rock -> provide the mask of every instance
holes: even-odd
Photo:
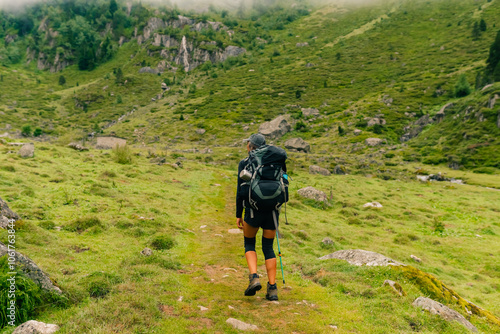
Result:
[[[392,98],[388,95],[384,95],[382,99],[382,102],[388,106],[390,106],[393,102],[393,98]]]
[[[424,182],[428,182],[429,180],[429,176],[423,175],[417,175],[416,177],[418,181]]]
[[[203,306],[199,305],[197,306],[201,309],[199,310],[203,312],[208,310],[209,309]]]
[[[166,158],[164,157],[157,157],[152,159],[151,158],[150,163],[161,165],[161,164],[165,164],[166,162]]]
[[[430,312],[431,314],[438,315],[445,320],[449,322],[456,321],[460,323],[469,330],[473,332],[478,332],[477,328],[473,325],[467,320],[459,313],[451,309],[444,305],[429,298],[423,297],[419,297],[411,304],[416,307],[419,307]]]
[[[500,96],[496,94],[493,97],[492,96],[488,102],[487,107],[491,109],[493,109],[496,103],[496,100],[500,98]]]
[[[354,131],[354,135],[358,136],[359,135],[362,133],[362,130],[356,129]]]
[[[140,253],[145,256],[150,256],[154,253],[153,252],[149,247],[148,249],[147,247],[143,249]]]
[[[163,90],[167,90],[168,87],[166,83],[162,82],[161,85],[161,89]]]
[[[436,122],[440,122],[445,116],[445,111],[450,108],[454,106],[454,104],[453,103],[449,103],[445,105],[440,109],[440,111],[435,115],[434,119]]]
[[[302,47],[309,46],[308,42],[305,42],[301,43],[296,43],[296,47]]]
[[[309,168],[309,173],[312,174],[320,174],[326,176],[327,176],[331,175],[330,171],[329,171],[326,169],[319,166],[313,165],[312,164]]]
[[[383,206],[378,202],[370,202],[365,204],[362,206],[365,208],[371,207],[376,208],[383,208]]]
[[[406,294],[400,284],[391,280],[385,280],[383,284],[383,286],[387,285],[391,287],[395,292],[401,296],[406,296]]]
[[[24,144],[21,148],[18,153],[19,156],[23,158],[32,158],[34,155],[35,147],[33,143],[27,143],[29,144]]]
[[[414,255],[411,255],[410,257],[417,262],[421,263],[422,261],[422,260]]]
[[[334,167],[333,173],[336,175],[345,175],[347,174],[347,170],[342,166],[338,165]]]
[[[233,234],[239,234],[243,233],[243,230],[239,229],[230,229],[229,228],[228,233]]]
[[[75,150],[80,151],[87,151],[90,149],[88,148],[83,146],[78,143],[71,143],[67,145],[69,146],[67,147],[69,147]]]
[[[139,71],[139,73],[148,73],[157,75],[160,72],[156,69],[154,69],[150,67],[142,67]]]
[[[348,262],[353,265],[360,266],[364,265],[369,266],[385,266],[392,265],[399,266],[403,264],[377,253],[363,250],[356,249],[354,250],[341,250],[324,256],[319,258],[319,260],[336,259],[344,260]]]
[[[327,197],[325,193],[313,187],[309,186],[298,190],[298,194],[303,197],[321,202],[327,202]]]
[[[424,115],[416,121],[411,123],[403,129],[405,133],[400,139],[401,142],[405,142],[415,137],[429,124],[433,123],[435,121],[428,115]]]
[[[322,244],[327,246],[334,245],[334,244],[333,240],[328,237],[326,237],[322,240]]]
[[[226,320],[226,324],[227,323],[231,325],[236,329],[245,331],[249,330],[253,331],[258,330],[258,327],[256,325],[252,325],[239,320],[232,318],[230,318]]]
[[[15,252],[15,259],[16,264],[26,275],[29,278],[46,290],[53,291],[59,294],[63,293],[58,287],[54,285],[48,275],[41,270],[31,259],[24,255],[16,251]],[[1,257],[9,253],[7,246],[0,242],[0,257]],[[12,253],[12,251],[9,252]]]
[[[196,129],[196,133],[200,135],[203,135],[206,131],[207,130],[203,129],[199,128],[201,129]]]
[[[60,329],[61,328],[57,325],[53,324],[45,324],[45,323],[33,320],[30,320],[26,322],[17,327],[12,333],[13,334],[50,334],[54,333]]]
[[[310,145],[301,138],[294,138],[287,140],[284,144],[285,148],[286,148],[292,151],[309,153],[310,151]]]
[[[272,121],[263,123],[259,128],[259,132],[263,135],[272,139],[278,138],[282,136],[288,132],[291,131],[292,127],[289,122],[289,116],[279,116]]]
[[[212,149],[207,147],[207,148],[201,150],[200,153],[205,154],[212,154],[213,152],[213,150]]]
[[[365,143],[366,145],[371,146],[376,146],[381,145],[384,141],[382,139],[378,138],[366,138]]]
[[[312,63],[307,63],[306,66],[308,68],[313,67],[316,65]]]
[[[312,117],[316,117],[320,115],[320,113],[318,109],[314,108],[301,108],[301,109],[303,116],[307,118]]]
[[[367,125],[368,127],[376,125],[384,125],[386,124],[386,120],[385,119],[374,117],[376,118],[364,118],[366,119],[363,119],[367,121]]]
[[[96,149],[112,149],[118,146],[124,146],[127,144],[127,140],[122,138],[109,136],[103,136],[101,137],[97,137]]]
[[[6,202],[0,198],[0,228],[4,228],[5,229],[9,223],[9,220],[14,220],[16,221],[20,219],[20,218],[17,213],[13,212],[8,206]]]

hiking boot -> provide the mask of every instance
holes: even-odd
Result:
[[[262,287],[260,282],[258,274],[250,274],[249,277],[249,284],[246,290],[245,291],[245,296],[253,296],[257,293],[255,292],[261,290]]]
[[[272,301],[277,301],[278,299],[278,292],[276,283],[272,285],[268,282],[267,285],[267,290],[266,299]]]

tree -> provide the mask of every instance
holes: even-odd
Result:
[[[342,136],[345,134],[345,131],[339,124],[338,129],[339,135]]]
[[[301,98],[301,92],[302,91],[298,90],[296,92],[296,97],[297,99]]]
[[[59,85],[61,85],[61,86],[65,84],[66,82],[66,80],[64,76],[62,74],[59,78]]]
[[[123,81],[123,73],[121,69],[122,68],[118,68],[116,71],[115,75],[116,77],[115,82],[118,83],[122,83]]]
[[[473,40],[478,40],[480,36],[481,32],[479,26],[480,25],[476,22],[474,22],[472,33],[472,36]]]
[[[480,32],[481,31],[483,32],[487,30],[487,26],[485,20],[483,19],[481,19],[479,25]]]
[[[118,10],[118,6],[116,0],[110,0],[109,11],[111,13],[112,17],[114,13]]]
[[[491,46],[489,56],[486,62],[487,64],[487,69],[486,69],[488,73],[493,73],[497,66],[500,61],[500,30],[499,30],[495,39],[495,40]]]
[[[465,74],[461,74],[459,77],[457,82],[455,86],[455,96],[458,97],[463,97],[469,95],[471,92],[471,88],[467,80],[467,78]]]

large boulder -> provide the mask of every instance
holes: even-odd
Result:
[[[33,143],[27,143],[22,146],[18,153],[20,157],[25,158],[30,158],[34,156],[35,147]]]
[[[326,176],[332,175],[330,174],[332,173],[328,170],[319,166],[315,165],[311,165],[309,168],[309,173],[312,174],[320,174]]]
[[[345,167],[343,166],[338,165],[336,166],[335,167],[333,171],[334,174],[339,175],[346,175],[347,173],[347,171]]]
[[[460,323],[469,330],[473,332],[478,332],[477,328],[473,325],[459,313],[451,309],[444,305],[429,298],[423,297],[418,297],[412,304],[413,306],[421,308],[428,311],[432,314],[438,315],[445,320],[449,322],[456,321]]]
[[[367,120],[367,125],[368,127],[376,125],[386,125],[386,120],[381,118],[376,117],[374,118],[365,118],[366,122]]]
[[[298,190],[298,194],[303,197],[321,202],[327,202],[327,195],[322,191],[310,186],[304,188],[302,188]]]
[[[403,264],[377,253],[369,251],[356,249],[352,250],[341,250],[324,256],[319,258],[319,260],[336,259],[344,260],[348,262],[353,265],[360,266],[364,265],[369,266],[383,266],[394,265],[399,266]]]
[[[26,275],[26,276],[32,280],[45,290],[52,291],[60,294],[63,292],[56,286],[55,286],[47,274],[42,271],[31,259],[24,255],[16,251],[11,250],[9,251],[8,247],[4,244],[0,242],[0,257],[6,255],[10,256],[14,255],[16,264]]]
[[[288,132],[291,131],[292,127],[289,122],[289,117],[285,116],[279,116],[272,121],[263,123],[259,128],[259,132],[265,136],[272,139],[278,138],[282,136]]]
[[[382,144],[383,143],[383,139],[377,138],[368,138],[365,140],[365,144],[368,146],[377,146]]]
[[[52,324],[45,324],[45,323],[33,320],[30,320],[26,322],[17,327],[12,334],[52,334],[59,330],[60,329],[58,325]]]
[[[309,153],[310,151],[310,145],[301,138],[294,138],[287,140],[284,144],[285,148],[286,148],[292,151]]]
[[[7,224],[8,225],[10,220],[19,220],[19,216],[9,208],[6,202],[0,198],[0,228],[7,228]]]

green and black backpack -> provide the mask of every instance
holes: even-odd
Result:
[[[248,164],[244,168],[252,174],[251,179],[242,185],[248,186],[248,200],[251,208],[260,212],[268,212],[279,209],[284,203],[288,201],[288,180],[286,176],[286,163],[287,156],[286,151],[278,147],[270,145],[265,145],[249,152]]]

